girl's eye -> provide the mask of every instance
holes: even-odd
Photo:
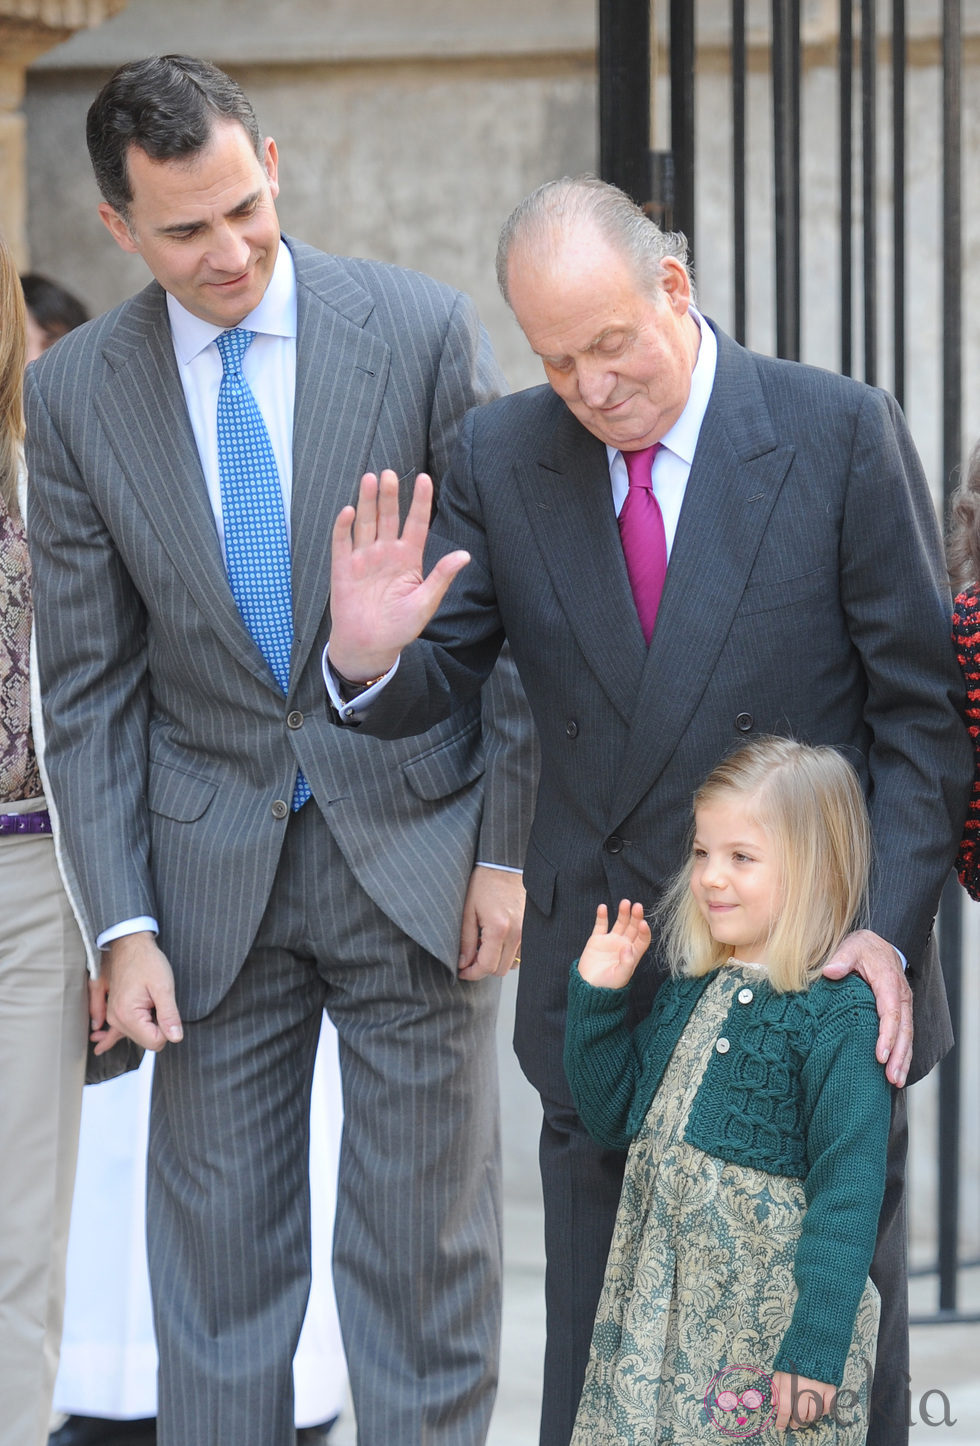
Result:
[[[706,850],[695,847],[693,851],[693,856],[695,860],[703,860],[706,856]]]

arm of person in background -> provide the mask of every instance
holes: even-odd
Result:
[[[961,720],[962,683],[949,635],[950,603],[942,545],[932,500],[904,418],[894,400],[879,390],[866,393],[855,427],[840,550],[840,589],[851,639],[861,657],[868,685],[864,716],[872,736],[869,760],[871,783],[870,809],[874,847],[870,929],[851,936],[824,970],[832,978],[856,969],[874,989],[880,1024],[877,1054],[893,1084],[903,1085],[907,1076],[912,1047],[911,982],[927,944],[944,882],[950,870],[961,834],[972,767],[970,744]],[[904,977],[896,949],[908,960],[908,978]]]

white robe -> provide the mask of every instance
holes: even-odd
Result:
[[[139,1070],[84,1090],[79,1153],[68,1248],[66,1305],[60,1364],[53,1403],[58,1412],[111,1419],[135,1419],[156,1416],[157,1355],[153,1329],[145,1238],[145,1168],[153,1055],[148,1052]],[[331,1253],[342,1118],[341,1090],[336,1032],[324,1014],[314,1074],[311,1109],[312,1284],[309,1303],[294,1362],[296,1427],[316,1425],[338,1414],[347,1402],[347,1373],[332,1282]]]

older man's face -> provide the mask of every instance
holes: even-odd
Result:
[[[636,450],[661,440],[686,406],[700,339],[699,326],[689,314],[690,286],[685,267],[672,259],[665,260],[662,290],[653,298],[643,292],[628,262],[588,225],[582,225],[531,255],[531,246],[518,245],[510,260],[509,279],[510,304],[533,350],[541,357],[549,383],[579,421],[602,442],[622,450]]]

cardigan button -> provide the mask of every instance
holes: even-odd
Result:
[[[747,987],[739,990],[737,997],[739,1003],[745,1005],[751,1003],[754,997],[753,991]]]
[[[716,1042],[716,1051],[720,1054],[724,1054],[728,1052],[730,1048],[730,1042],[726,1037],[722,1036]]]
[[[752,715],[746,712],[741,712],[734,719],[736,729],[741,732],[747,732],[751,731],[754,721]]]

